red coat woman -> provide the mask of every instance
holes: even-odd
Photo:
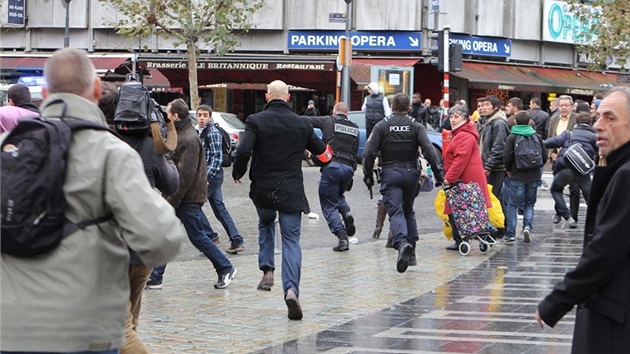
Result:
[[[479,134],[474,126],[470,121],[466,106],[458,104],[451,109],[450,121],[453,128],[451,141],[444,154],[443,166],[445,171],[444,180],[444,186],[447,187],[456,182],[461,181],[465,183],[475,182],[479,184],[484,194],[486,206],[491,207],[491,201],[487,186],[487,182],[478,145]],[[461,243],[461,237],[455,228],[453,228],[453,237],[455,241],[454,245],[447,247],[448,250],[458,250],[459,243]],[[446,201],[444,213],[450,216],[451,212],[449,204]],[[450,224],[453,225],[452,219]]]

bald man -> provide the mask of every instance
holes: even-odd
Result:
[[[304,191],[302,168],[302,156],[305,149],[316,155],[323,154],[327,145],[315,135],[312,125],[306,120],[294,113],[287,103],[290,97],[286,83],[278,80],[268,84],[266,96],[267,104],[262,112],[249,116],[246,121],[246,127],[237,146],[232,174],[235,182],[240,184],[251,158],[251,165],[249,177],[251,181],[250,196],[256,208],[259,218],[259,269],[264,273],[257,289],[261,291],[270,291],[274,281],[275,261],[274,257],[275,219],[279,220],[282,236],[282,283],[285,300],[288,310],[288,318],[292,320],[300,320],[303,316],[299,299],[299,285],[301,274],[301,249],[299,244],[301,223],[301,213],[310,213],[309,207]]]

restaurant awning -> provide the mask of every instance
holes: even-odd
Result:
[[[199,57],[197,63],[198,86],[224,83],[241,84],[267,84],[275,80],[281,80],[290,85],[306,88],[328,91],[335,90],[336,78],[335,57],[295,56],[273,55],[275,56],[226,56],[222,57],[206,56]],[[140,55],[139,64],[144,68],[150,70],[158,69],[163,75],[167,77],[171,85],[177,87],[189,87],[188,64],[187,59],[183,57]]]
[[[52,54],[35,54],[31,55],[23,54],[18,55],[10,54],[0,54],[0,68],[4,69],[23,70],[43,70],[45,62]],[[133,54],[118,54],[114,55],[110,54],[88,54],[93,63],[97,71],[109,70],[113,70],[132,58]]]
[[[577,69],[547,68],[543,67],[464,62],[462,72],[452,72],[451,75],[468,80],[468,87],[474,89],[499,89],[513,91],[548,92],[552,92],[582,95],[591,95],[595,92],[605,90],[614,85],[617,79],[614,73],[603,74],[603,73]]]

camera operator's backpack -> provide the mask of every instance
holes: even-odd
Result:
[[[164,154],[174,151],[177,141],[177,137],[174,123],[167,120],[165,112],[163,112],[159,104],[152,99],[148,90],[145,86],[137,82],[129,82],[120,86],[117,99],[114,120],[116,131],[121,134],[144,134],[149,130],[151,130],[155,147],[159,154]]]
[[[0,236],[2,253],[25,257],[36,256],[52,250],[66,237],[79,229],[112,219],[110,214],[96,219],[73,223],[65,217],[66,203],[63,188],[65,182],[68,153],[72,140],[73,131],[88,129],[103,130],[113,132],[105,126],[79,119],[64,119],[62,113],[62,118],[48,120],[40,117],[23,120],[11,131],[1,145],[1,232]]]
[[[214,123],[214,127],[221,133],[222,137],[222,162],[221,167],[230,167],[232,164],[232,148],[230,134],[217,124],[219,123]],[[209,131],[205,129],[203,130],[204,137],[204,142],[206,148],[210,145],[209,136],[208,138]]]

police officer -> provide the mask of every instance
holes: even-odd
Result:
[[[323,140],[332,148],[333,154],[332,161],[328,165],[321,168],[321,177],[318,190],[322,211],[331,232],[337,236],[338,240],[337,246],[333,247],[333,251],[340,252],[349,250],[348,236],[353,236],[355,232],[354,220],[344,194],[351,189],[354,172],[357,166],[358,158],[359,132],[358,126],[347,118],[348,110],[347,103],[339,102],[333,107],[333,116],[308,117],[313,126],[322,130],[323,134]],[[314,163],[319,164],[315,156]]]
[[[370,190],[374,184],[373,167],[375,158],[380,151],[380,162],[382,169],[381,185],[380,190],[389,216],[391,229],[393,233],[393,247],[398,250],[396,266],[398,272],[404,273],[408,266],[416,264],[415,251],[415,246],[418,236],[415,214],[413,208],[414,201],[419,191],[419,184],[420,172],[418,166],[419,146],[430,164],[434,174],[436,185],[441,185],[443,180],[439,163],[439,157],[428,137],[425,127],[407,114],[410,108],[410,100],[406,94],[400,93],[394,96],[392,102],[393,114],[382,121],[377,123],[365,146],[363,166],[364,182]]]
[[[368,96],[365,97],[362,107],[362,111],[365,112],[366,126],[366,137],[369,137],[375,124],[382,120],[384,117],[388,116],[392,113],[387,99],[383,94],[379,92],[379,87],[377,82],[372,82],[364,88],[368,91]]]

